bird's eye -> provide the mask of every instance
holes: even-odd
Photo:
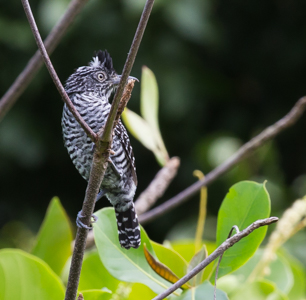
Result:
[[[99,81],[103,81],[105,77],[103,73],[99,73],[97,74],[97,78]]]

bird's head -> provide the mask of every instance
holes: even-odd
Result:
[[[79,67],[68,79],[65,86],[66,91],[68,94],[75,93],[91,92],[97,94],[102,97],[106,97],[108,99],[111,94],[117,87],[121,79],[121,75],[118,75],[114,69],[112,59],[110,55],[106,50],[104,51],[99,50],[96,54],[91,61],[88,66]],[[137,80],[136,78],[130,76],[129,78],[132,79]]]

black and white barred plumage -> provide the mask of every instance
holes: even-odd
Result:
[[[110,156],[110,160],[102,183],[100,189],[100,194],[106,196],[114,207],[117,220],[119,239],[121,246],[127,249],[131,247],[138,248],[140,244],[140,230],[137,217],[134,206],[133,200],[137,185],[137,181],[134,155],[127,132],[120,120],[114,131],[114,135],[112,145],[112,150],[116,153]],[[65,86],[65,89],[75,107],[86,122],[92,129],[96,133],[104,126],[111,107],[109,100],[112,93],[119,83],[121,76],[117,75],[113,67],[112,59],[107,51],[99,51],[88,66],[84,66],[77,69],[68,79]],[[90,173],[94,149],[94,145],[69,110],[65,104],[63,111],[62,124],[64,143],[73,162],[80,174],[88,181]],[[76,224],[82,224],[79,219]]]

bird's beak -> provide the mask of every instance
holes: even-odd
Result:
[[[113,84],[118,85],[120,82],[122,75],[118,75],[114,78],[113,79]],[[139,81],[136,77],[130,76],[128,78],[129,81],[131,79],[136,81],[139,82]]]

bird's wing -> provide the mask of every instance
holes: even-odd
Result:
[[[137,178],[136,171],[135,158],[133,152],[132,146],[131,146],[129,137],[127,133],[126,129],[122,123],[120,119],[115,129],[115,133],[120,139],[120,140],[122,143],[124,150],[126,153],[131,165],[131,169],[134,183],[137,187]]]

